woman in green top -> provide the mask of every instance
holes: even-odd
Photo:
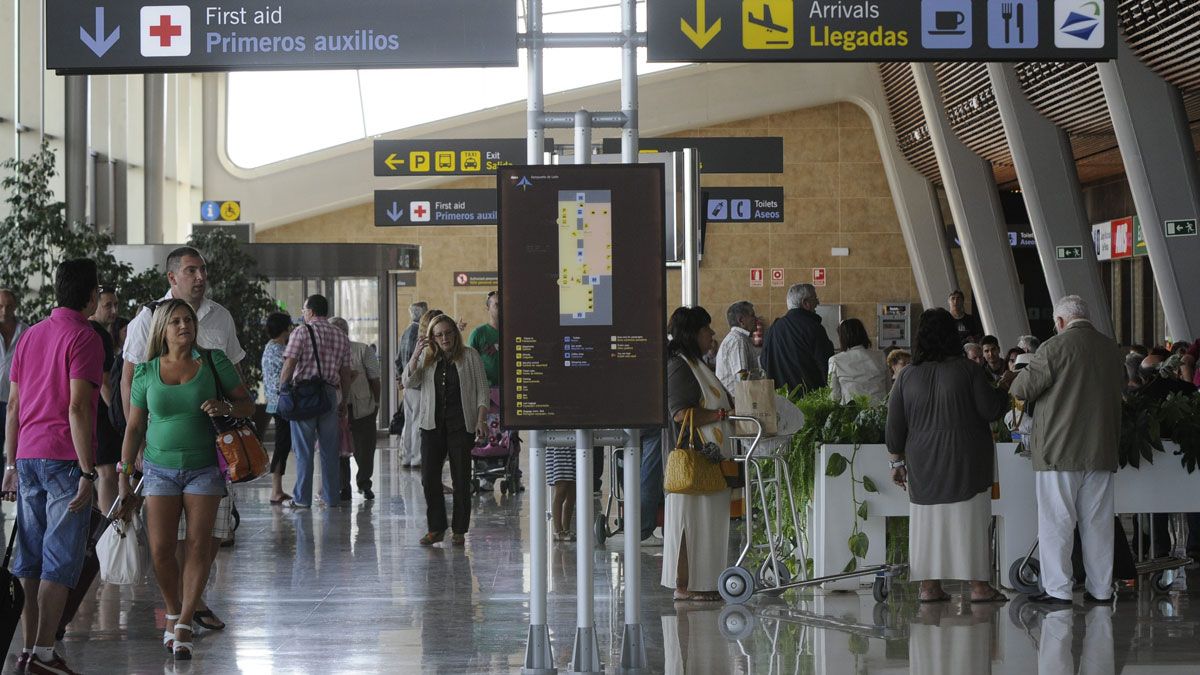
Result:
[[[198,321],[192,306],[172,298],[154,309],[145,363],[137,365],[131,387],[130,406],[120,468],[123,495],[128,492],[128,479],[139,447],[145,442],[142,494],[146,499],[147,530],[155,573],[173,629],[164,632],[163,643],[179,659],[191,659],[192,617],[209,574],[209,550],[217,506],[227,490],[217,460],[211,416],[251,417],[255,407],[232,364],[221,350],[207,351],[197,347]],[[182,572],[176,561],[176,541],[181,511],[186,514],[187,532]],[[221,391],[227,392],[231,401],[222,400]],[[219,388],[213,373],[220,377]]]

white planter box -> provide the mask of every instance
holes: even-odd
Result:
[[[851,493],[851,467],[835,478],[824,475],[828,457],[836,452],[850,459],[854,452],[853,445],[829,445],[818,448],[813,506],[814,510],[809,536],[815,576],[841,573],[851,556],[847,542],[852,530],[855,516]],[[1116,511],[1120,513],[1149,513],[1200,512],[1200,471],[1189,475],[1173,453],[1179,446],[1168,442],[1163,453],[1156,453],[1153,465],[1143,462],[1140,469],[1125,468],[1117,474],[1114,491]],[[992,501],[992,512],[997,518],[997,542],[1002,583],[1008,585],[1007,570],[1013,561],[1024,556],[1036,538],[1037,513],[1032,462],[1015,454],[1016,444],[1006,443],[996,445],[999,488],[999,499]],[[890,516],[907,516],[909,511],[908,494],[890,482],[886,445],[861,445],[854,466],[854,474],[859,480],[866,474],[876,483],[879,493],[866,493],[861,485],[857,486],[859,500],[867,502],[868,520],[860,523],[860,530],[867,534],[870,544],[866,557],[858,560],[859,568],[882,564],[886,554],[884,518]],[[823,583],[822,590],[857,590],[871,585],[873,576]]]

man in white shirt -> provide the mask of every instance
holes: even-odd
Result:
[[[359,492],[368,500],[373,500],[372,481],[376,449],[377,417],[381,388],[381,370],[378,355],[370,345],[350,340],[352,380],[349,389],[349,421],[354,450],[353,454],[357,467],[356,484]],[[343,455],[340,459],[341,473],[341,500],[347,502],[351,499],[350,484],[350,458]],[[334,317],[328,322],[349,336],[349,326],[344,318]]]
[[[731,305],[727,311],[727,319],[731,329],[720,345],[716,359],[716,375],[724,385],[728,392],[732,393],[740,372],[757,368],[758,360],[751,336],[757,322],[755,307],[748,301],[740,301]]]
[[[154,304],[173,298],[186,301],[197,314],[199,326],[197,344],[206,349],[218,349],[223,351],[236,368],[246,354],[239,341],[233,317],[225,307],[205,297],[208,287],[208,275],[205,261],[201,253],[193,247],[184,246],[173,250],[166,260],[167,277],[170,287],[169,292]],[[129,410],[130,388],[136,364],[144,362],[153,311],[148,307],[143,307],[128,326],[126,340],[123,348],[124,366],[121,383],[121,393],[124,410]],[[211,565],[223,541],[232,540],[234,499],[231,491],[228,496],[222,499],[218,508],[209,555]],[[202,598],[195,614],[198,623],[205,628],[221,630],[225,625],[212,614]],[[186,519],[181,513],[179,535],[181,544],[186,532]]]

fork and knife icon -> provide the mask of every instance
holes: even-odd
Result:
[[[1010,30],[1012,21],[1014,18],[1014,3],[1009,2],[1001,3],[1001,18],[1004,24],[1004,42],[1008,44],[1012,43]],[[1019,2],[1015,4],[1015,25],[1017,32],[1017,44],[1025,43],[1025,16],[1024,12],[1025,8],[1024,3]]]

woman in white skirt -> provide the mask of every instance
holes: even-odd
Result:
[[[964,358],[953,317],[944,309],[930,309],[921,314],[912,363],[899,374],[888,401],[886,440],[891,460],[893,482],[909,491],[910,505],[910,580],[920,581],[919,601],[936,602],[950,599],[940,583],[945,579],[970,581],[970,602],[1007,601],[1007,597],[989,584],[991,570],[988,537],[991,514],[990,491],[994,481],[995,449],[989,425],[1009,411],[1009,399],[1005,390],[992,387],[982,367]]]
[[[719,574],[727,567],[729,541],[730,491],[726,489],[705,495],[666,494],[662,585],[674,589],[675,600],[721,600],[717,591]],[[668,326],[670,358],[667,365],[668,407],[673,417],[673,437],[678,438],[678,426],[687,410],[692,409],[696,430],[703,441],[720,445],[724,455],[729,456],[726,440],[729,436],[727,417],[732,406],[729,396],[716,376],[700,359],[712,348],[714,337],[710,316],[705,309],[697,307],[675,309]]]

